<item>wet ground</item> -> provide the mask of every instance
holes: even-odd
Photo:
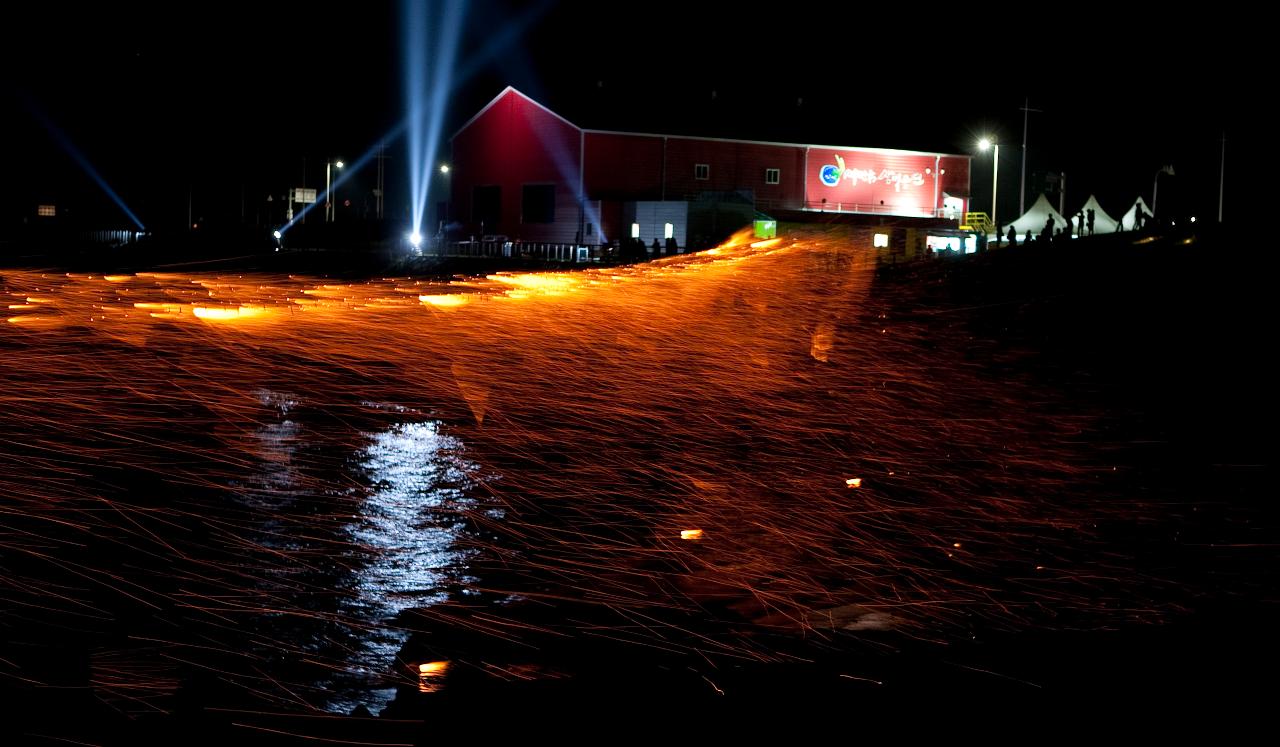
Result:
[[[369,743],[421,742],[435,735],[557,718],[561,729],[602,717],[653,728],[650,712],[739,728],[761,709],[806,716],[806,723],[880,719],[910,703],[1021,704],[1032,712],[1078,703],[1135,715],[1144,703],[1190,702],[1252,714],[1253,676],[1274,664],[1277,517],[1268,486],[1262,273],[1222,258],[1225,236],[1085,242],[1050,252],[1020,250],[883,270],[846,235],[817,233],[624,268],[441,281],[333,281],[281,274],[0,272],[11,315],[0,339],[0,480],[5,643],[0,656],[14,735],[112,740],[206,733],[229,739],[287,740],[286,733]]]

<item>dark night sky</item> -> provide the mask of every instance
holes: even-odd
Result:
[[[1117,211],[1140,192],[1149,199],[1155,170],[1171,162],[1178,176],[1161,179],[1161,202],[1208,215],[1216,210],[1220,137],[1228,137],[1228,216],[1243,190],[1244,153],[1256,147],[1241,126],[1254,92],[1239,92],[1261,69],[1262,50],[1246,19],[1215,15],[1161,15],[1154,6],[1126,12],[1107,7],[1022,15],[1003,12],[979,24],[975,9],[921,4],[894,10],[819,10],[807,3],[780,3],[750,11],[746,3],[511,3],[488,0],[471,4],[458,65],[472,74],[456,83],[445,130],[451,132],[509,83],[585,127],[969,153],[979,133],[994,132],[1002,143],[1001,213],[1016,213],[1023,97],[1032,100],[1030,172],[1067,171],[1069,208],[1091,192]],[[5,218],[23,214],[38,200],[80,205],[84,214],[119,216],[32,113],[39,110],[77,146],[150,226],[182,222],[190,184],[196,213],[211,221],[239,219],[242,190],[247,220],[260,216],[266,194],[300,185],[305,157],[308,186],[322,186],[325,157],[355,158],[403,116],[399,5],[390,2],[327,6],[226,3],[1,10],[7,178],[2,181]],[[407,203],[402,142],[390,150],[388,213]],[[990,203],[989,155],[975,159],[973,189],[980,208]],[[363,201],[374,179],[370,168],[354,177],[349,193]]]

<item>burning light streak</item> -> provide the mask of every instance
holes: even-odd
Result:
[[[703,536],[703,530],[699,529],[687,529],[680,531],[680,536],[682,540],[700,540]]]
[[[450,661],[434,661],[419,665],[418,690],[423,693],[431,693],[440,691],[443,687],[443,680],[449,669]]]
[[[1096,457],[1078,436],[1101,417],[1013,375],[994,381],[970,360],[971,343],[964,329],[880,317],[870,254],[825,237],[766,243],[738,239],[717,250],[634,266],[542,275],[509,274],[452,283],[395,278],[346,283],[285,276],[143,273],[129,280],[5,270],[0,285],[6,303],[34,306],[11,318],[0,387],[0,561],[23,572],[0,574],[0,620],[17,639],[61,626],[100,631],[139,614],[156,619],[176,640],[100,657],[93,682],[117,695],[128,672],[137,673],[139,708],[166,707],[173,661],[211,670],[252,697],[282,708],[337,707],[318,676],[364,682],[381,674],[369,645],[389,662],[398,644],[378,594],[416,599],[415,624],[519,642],[589,633],[678,656],[774,663],[811,655],[801,634],[790,643],[725,630],[819,632],[900,628],[935,639],[966,635],[979,622],[996,627],[1129,624],[1166,615],[1180,604],[1171,581],[1135,572],[1132,558],[1094,524],[1136,520],[1144,510],[1126,495],[1079,491],[1081,481],[1096,481]],[[250,325],[201,317],[196,310],[261,310]],[[575,613],[541,620],[518,601],[552,602]],[[874,490],[849,491],[851,464],[879,475]],[[826,362],[814,360],[814,331],[825,324],[833,342]],[[673,526],[714,531],[714,542],[676,542]],[[467,298],[446,314],[428,299]],[[514,292],[526,294],[521,303],[488,303]]]
[[[430,295],[419,295],[418,298],[421,303],[443,308],[454,308],[465,305],[469,302],[468,296],[464,294],[434,294]]]
[[[221,307],[209,307],[195,306],[191,309],[195,317],[210,321],[221,321],[250,319],[260,317],[266,314],[267,310],[262,307],[242,306],[237,308]]]

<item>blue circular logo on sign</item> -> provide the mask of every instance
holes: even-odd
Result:
[[[834,187],[838,185],[841,174],[840,170],[837,166],[828,164],[822,167],[820,173],[820,178],[823,184]]]

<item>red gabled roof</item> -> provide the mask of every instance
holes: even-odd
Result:
[[[554,111],[511,86],[508,86],[465,123],[451,136],[450,141],[454,139],[502,99],[510,95],[515,95],[535,106],[577,130],[582,129]]]

